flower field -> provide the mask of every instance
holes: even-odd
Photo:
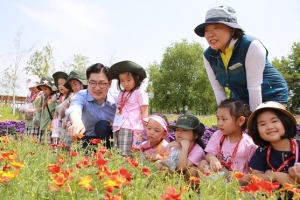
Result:
[[[277,199],[276,195],[284,196],[287,190],[294,194],[294,199],[300,199],[300,192],[296,186],[288,184],[283,185],[279,190],[279,184],[261,180],[255,176],[251,176],[252,182],[246,186],[242,187],[238,185],[238,179],[242,178],[243,174],[239,173],[232,174],[230,180],[207,171],[200,179],[193,177],[186,181],[181,174],[158,169],[156,164],[143,159],[138,152],[134,152],[132,158],[121,157],[115,149],[107,149],[102,145],[100,140],[91,141],[95,144],[91,146],[88,151],[82,151],[80,142],[74,145],[70,151],[67,151],[62,143],[55,146],[50,146],[46,144],[38,144],[34,138],[29,138],[23,134],[24,128],[24,122],[1,122],[0,127],[2,131],[2,135],[0,138],[0,189],[1,199],[113,199],[117,200],[124,199],[140,199],[144,200],[163,199],[167,200],[178,199],[271,199]],[[215,128],[206,128],[206,132],[203,138],[208,140]],[[172,140],[172,134],[170,134],[168,139]]]

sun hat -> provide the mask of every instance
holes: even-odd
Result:
[[[253,120],[257,115],[258,111],[262,110],[263,109],[272,109],[277,110],[281,112],[287,116],[296,126],[297,123],[295,117],[287,110],[286,110],[285,106],[277,102],[273,101],[269,101],[267,102],[261,103],[251,114],[249,118],[247,124],[248,130],[251,134],[251,125],[253,121]]]
[[[201,37],[204,37],[205,28],[207,25],[219,23],[223,24],[235,29],[239,29],[243,31],[244,32],[243,28],[237,23],[237,18],[236,13],[234,9],[228,6],[220,6],[212,8],[206,12],[205,22],[197,26],[194,31],[195,31],[196,34]]]
[[[39,84],[40,80],[40,78],[36,75],[29,75],[26,81],[26,87],[29,88],[35,87]]]
[[[168,125],[169,128],[173,130],[175,130],[177,128],[182,128],[188,130],[192,130],[196,128],[200,125],[202,126],[203,125],[196,116],[188,114],[187,114],[180,116],[177,121],[176,124]]]
[[[118,79],[118,77],[119,73],[124,72],[132,72],[140,76],[140,80],[142,81],[143,80],[147,77],[146,74],[145,70],[139,65],[138,64],[131,61],[122,61],[117,63],[116,63],[111,66],[109,70],[109,75],[110,79]]]
[[[76,70],[74,70],[70,72],[66,83],[63,85],[67,88],[71,88],[71,86],[69,82],[69,81],[74,79],[82,83],[84,87],[85,90],[87,87],[87,81],[86,76],[83,72]]]
[[[157,115],[154,115],[147,118],[144,118],[143,121],[148,122],[149,122],[150,119],[152,119],[158,123],[163,127],[165,131],[168,131],[167,124],[167,122],[161,117]]]
[[[67,82],[68,78],[68,74],[64,72],[60,71],[56,72],[52,75],[52,76],[54,80],[55,85],[58,89],[58,79],[65,79]],[[72,90],[70,86],[69,87],[65,87],[70,91]]]
[[[52,91],[57,91],[57,86],[56,88],[55,83],[53,79],[54,78],[48,77],[42,77],[39,84],[37,85],[37,89],[41,90],[41,87],[39,86],[46,86],[50,88],[51,88]]]

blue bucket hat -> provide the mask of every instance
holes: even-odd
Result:
[[[228,6],[220,6],[212,8],[206,12],[205,22],[197,26],[194,31],[195,31],[196,34],[201,37],[204,37],[205,28],[207,25],[216,24],[223,24],[235,29],[239,29],[244,32],[243,28],[237,23],[237,18],[236,13],[234,9]]]

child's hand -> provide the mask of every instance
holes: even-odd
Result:
[[[189,148],[190,146],[190,141],[188,140],[181,140],[180,143],[183,149],[184,148]]]
[[[271,181],[276,181],[280,183],[278,184],[284,185],[282,184],[287,183],[294,184],[295,183],[294,179],[288,174],[283,172],[272,172],[273,180]]]
[[[210,168],[214,171],[216,172],[222,169],[222,166],[220,162],[217,158],[213,158],[210,162]]]
[[[293,166],[288,169],[288,173],[292,178],[296,179],[296,177],[299,183],[300,179],[300,173],[298,171],[296,166]]]

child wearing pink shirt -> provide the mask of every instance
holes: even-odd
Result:
[[[206,155],[206,160],[202,161],[198,166],[198,168],[202,173],[207,165],[213,171],[217,172],[220,171],[237,171],[245,173],[249,172],[249,168],[248,164],[251,158],[257,147],[250,136],[243,131],[246,129],[247,123],[247,119],[250,113],[249,107],[245,105],[242,101],[234,99],[227,99],[222,101],[218,107],[217,114],[217,124],[219,129],[213,134],[208,143],[205,149]]]
[[[117,101],[117,109],[113,124],[113,128],[114,146],[119,149],[122,156],[130,156],[132,152],[131,151],[133,140],[133,135],[135,131],[143,132],[143,124],[142,119],[148,117],[148,96],[146,92],[140,88],[142,82],[146,77],[146,73],[144,69],[139,65],[133,62],[129,61],[123,61],[112,65],[109,71],[109,77],[112,79],[117,79],[118,81],[117,85],[120,92]],[[140,141],[136,141],[135,145],[140,145]]]
[[[157,115],[152,116],[143,120],[147,123],[146,126],[146,132],[147,140],[141,143],[141,151],[145,158],[151,161],[155,161],[163,159],[163,154],[166,153],[166,148],[168,144],[168,142],[164,139],[167,135],[168,132],[167,123],[163,118]]]
[[[204,144],[201,138],[204,132],[205,127],[199,120],[195,115],[186,114],[179,117],[176,124],[167,126],[171,129],[175,131],[175,141],[169,143],[167,147],[168,158],[161,161],[160,164],[167,167],[171,170],[175,170],[180,172],[184,172],[187,178],[195,171],[196,167],[201,161],[205,159],[205,154],[203,148],[204,148]]]

